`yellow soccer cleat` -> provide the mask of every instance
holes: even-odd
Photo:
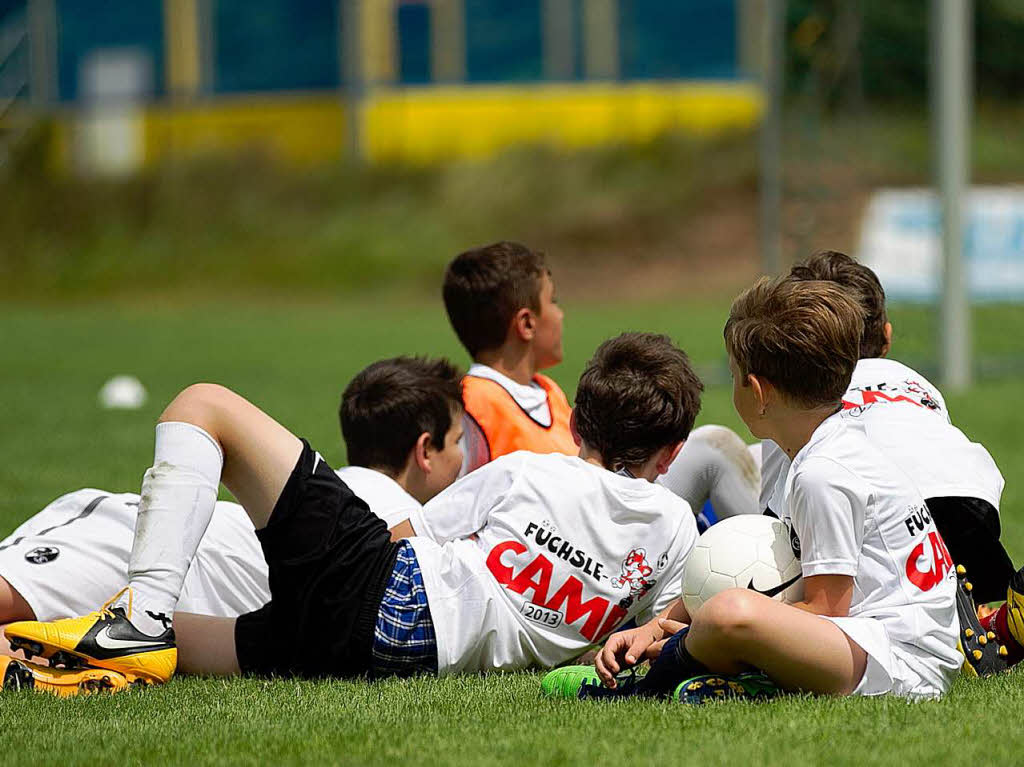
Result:
[[[1024,569],[1017,572],[1011,577],[1008,588],[1006,605],[1007,611],[1006,616],[1008,629],[1012,637],[1020,645],[1024,648]]]
[[[99,610],[82,617],[56,620],[51,622],[25,621],[10,624],[4,629],[12,648],[24,651],[27,657],[41,656],[50,660],[52,665],[63,665],[70,668],[86,664],[120,673],[130,682],[163,683],[170,679],[176,669],[177,653],[173,629],[167,628],[161,635],[153,636],[142,633],[131,623],[131,593],[127,613],[123,608],[110,606],[125,592],[121,591]]]
[[[128,688],[130,684],[125,676],[115,671],[87,667],[71,670],[53,668],[10,657],[0,656],[0,688],[6,691],[13,690],[30,689],[63,697],[92,694],[99,692],[118,692]]]

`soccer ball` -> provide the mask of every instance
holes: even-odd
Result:
[[[698,608],[720,591],[730,588],[749,588],[786,603],[798,601],[804,596],[800,562],[793,550],[788,529],[780,520],[769,516],[752,514],[734,516],[718,522],[700,536],[686,564],[682,587],[682,599],[689,614],[693,616]]]

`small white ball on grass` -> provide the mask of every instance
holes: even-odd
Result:
[[[104,383],[99,392],[99,401],[102,408],[109,409],[137,409],[143,406],[147,398],[147,393],[145,388],[138,378],[128,375],[119,375],[113,377]]]

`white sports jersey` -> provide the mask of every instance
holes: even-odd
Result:
[[[466,375],[491,380],[503,387],[523,410],[535,421],[545,427],[551,426],[552,418],[546,392],[541,386],[534,382],[524,385],[519,383],[490,367],[479,363],[473,363]],[[471,416],[463,414],[463,435],[460,440],[460,446],[463,452],[463,464],[459,476],[464,476],[487,462],[490,452],[486,437]]]
[[[888,677],[889,685],[873,680],[869,692],[893,692],[911,697],[941,695],[951,685],[962,659],[957,650],[958,621],[955,606],[955,573],[952,560],[921,497],[907,476],[874,448],[864,433],[863,424],[836,414],[823,421],[795,458],[786,480],[779,515],[788,528],[805,577],[826,574],[854,576],[854,588],[848,618],[834,620],[870,655],[868,675]],[[876,629],[863,632],[857,626]]]
[[[983,499],[998,510],[1004,481],[992,457],[982,445],[972,442],[952,424],[941,393],[930,382],[908,367],[896,361],[881,358],[860,360],[844,399],[844,416],[849,419],[863,421],[868,438],[911,477],[924,497],[970,497]]]
[[[412,512],[421,508],[421,504],[393,479],[382,473],[365,467],[350,466],[335,471],[339,478],[343,480],[356,496],[366,502],[372,512],[383,520],[390,528],[410,518]]]
[[[631,617],[644,621],[679,595],[684,564],[697,538],[695,521],[687,503],[660,485],[610,472],[576,457],[520,451],[501,457],[461,479],[426,504],[410,521],[420,537],[410,538],[420,564],[437,639],[439,674],[555,666],[579,655]]]
[[[46,621],[85,614],[96,609],[128,583],[128,564],[132,548],[139,501],[138,494],[116,494],[85,488],[57,499],[25,522],[0,543],[0,574],[25,598],[39,620]],[[231,617],[257,609],[270,600],[266,563],[252,524],[244,510],[235,503],[219,502],[186,576],[176,609],[186,612]]]
[[[843,402],[843,419],[861,422],[869,440],[912,479],[924,498],[951,497],[971,497],[985,500],[998,510],[1004,481],[992,457],[982,445],[972,442],[951,423],[942,395],[930,382],[907,366],[893,360],[878,358],[859,360]],[[767,440],[762,443],[762,476],[760,509],[774,508],[771,498],[778,494],[788,466],[788,459],[778,446]]]

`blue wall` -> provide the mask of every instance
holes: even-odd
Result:
[[[340,85],[338,0],[211,0],[213,91],[218,93],[330,89]],[[716,78],[737,76],[736,0],[619,0],[620,70],[622,79],[673,78]],[[164,95],[163,0],[57,0],[59,53],[58,58],[60,96],[64,100],[73,100],[80,94],[79,71],[83,60],[96,48],[134,46],[149,52],[153,70],[153,97]],[[543,79],[541,0],[465,0],[466,76],[469,82],[529,82]],[[429,3],[403,0],[395,5],[398,40],[398,66],[401,83],[426,84],[432,80],[430,46],[432,21]],[[563,0],[572,3],[576,28],[576,78],[582,70],[581,0]],[[0,18],[24,7],[24,0],[0,0]]]

